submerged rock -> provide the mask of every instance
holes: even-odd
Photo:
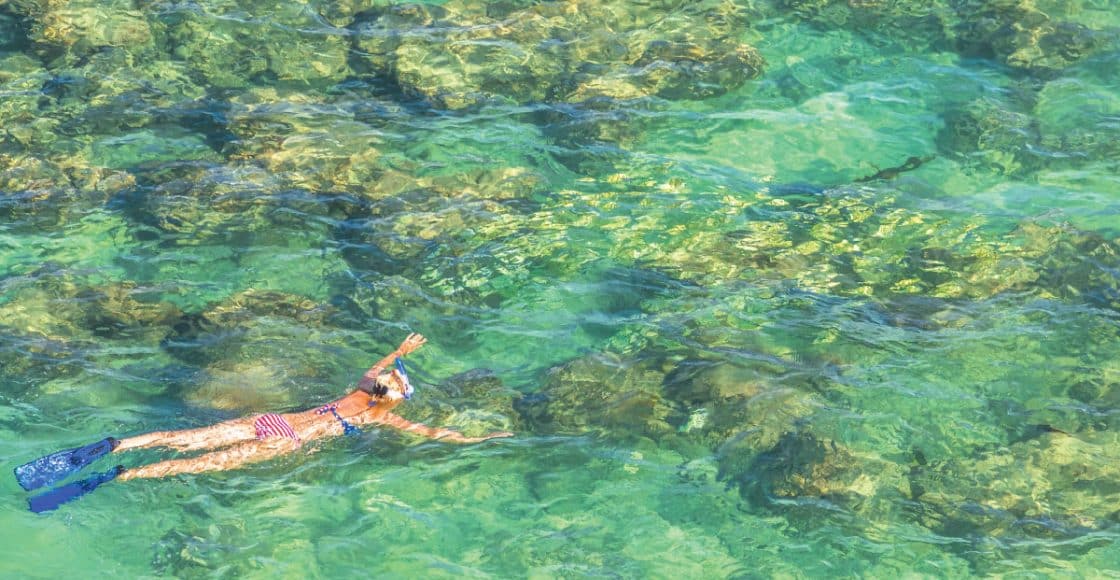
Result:
[[[362,50],[362,59],[371,70],[393,78],[404,90],[454,110],[493,100],[523,103],[546,101],[577,102],[599,97],[630,99],[656,95],[668,98],[705,98],[732,90],[760,73],[764,62],[756,50],[735,40],[746,25],[735,9],[715,2],[685,5],[670,14],[634,4],[575,1],[538,3],[525,6],[514,3],[477,7],[460,1],[438,6],[415,4],[395,5],[376,12],[358,27],[358,45]]]
[[[139,334],[151,337],[162,336],[173,321],[178,319],[182,314],[175,305],[160,301],[142,300],[151,290],[138,287],[135,283],[121,283],[102,288],[93,288],[82,291],[75,298],[84,305],[85,320],[84,325],[98,335],[116,338],[128,337],[132,338]]]
[[[52,380],[75,375],[82,371],[84,364],[84,351],[88,346],[65,336],[52,335],[39,331],[0,325],[0,379],[5,383],[5,395],[14,399],[21,396],[24,392],[35,389]]]
[[[31,22],[29,29],[29,39],[34,43],[37,50],[48,60],[59,59],[69,61],[74,61],[107,47],[123,47],[135,54],[155,51],[162,34],[162,27],[158,21],[150,20],[142,11],[135,10],[132,2],[79,2],[53,2],[21,3],[27,17]]]
[[[164,349],[177,358],[203,370],[201,380],[195,380],[184,395],[186,399],[202,407],[230,411],[290,410],[302,402],[299,394],[337,380],[322,363],[321,351],[310,346],[323,340],[330,327],[329,319],[334,316],[334,309],[300,296],[270,291],[247,290],[208,307],[201,312],[182,316],[161,343]]]
[[[117,349],[121,345],[129,346],[112,354],[113,364],[123,365],[131,358],[146,357],[149,349],[157,344],[180,313],[175,306],[160,299],[153,290],[131,281],[104,281],[98,273],[67,270],[53,265],[47,265],[23,275],[7,277],[0,282],[5,299],[0,304],[0,319],[4,327],[0,341],[0,375],[7,384],[24,386],[28,389],[41,389],[54,380],[75,375],[84,369],[98,364],[92,360],[106,349]]]
[[[1012,553],[1032,550],[1039,540],[1072,540],[1114,526],[1119,491],[1117,487],[1117,436],[1112,431],[1083,433],[1073,436],[1060,432],[1048,431],[1035,438],[980,453],[976,457],[915,466],[909,475],[913,499],[921,505],[912,515],[916,520],[941,535],[964,540],[964,544],[955,549],[981,570],[990,568]]]
[[[981,0],[951,0],[958,19],[954,29],[956,44],[962,53],[994,57],[1008,66],[1041,75],[1052,76],[1106,45],[1109,37],[1115,38],[1115,32],[1095,31],[1081,24],[1055,19],[1038,7],[1036,2],[1028,0],[1003,0],[996,2]]]
[[[1005,109],[1000,104],[985,100],[977,100],[962,108],[951,111],[947,116],[945,126],[939,134],[939,143],[943,152],[962,157],[968,162],[978,163],[1006,174],[1013,174],[1037,170],[1045,160],[1040,155],[1039,146],[1041,138],[1037,120],[1028,114]]]
[[[343,256],[356,271],[379,280],[390,274],[408,278],[408,284],[438,303],[491,308],[511,288],[543,275],[565,243],[562,230],[524,235],[542,215],[531,212],[537,205],[531,200],[545,180],[536,171],[516,167],[414,176],[396,172],[380,182],[399,191],[353,208],[349,220],[335,231],[336,238],[344,242]],[[369,297],[376,301],[375,312],[397,312],[406,307],[392,304],[377,296]],[[415,301],[408,297],[401,297],[407,302]]]
[[[1115,275],[1120,267],[1120,239],[1109,239],[1097,233],[1081,231],[1067,225],[1047,226],[1027,221],[1011,234],[1021,246],[1024,255],[1041,266],[1037,284],[1052,295],[1102,308],[1120,311],[1120,279]]]
[[[522,417],[536,430],[565,433],[595,433],[625,440],[636,436],[656,439],[672,434],[674,430],[669,422],[675,408],[662,392],[662,385],[665,375],[665,363],[657,359],[624,359],[605,353],[574,360],[552,370],[540,392],[522,400],[519,407]]]
[[[267,18],[248,18],[239,6],[230,5],[228,10],[180,10],[161,13],[160,18],[167,27],[168,44],[174,56],[188,63],[192,73],[207,85],[221,89],[245,88],[254,82],[304,85],[308,84],[321,85],[341,81],[349,72],[347,60],[348,40],[342,31],[328,27],[302,3],[267,6]]]
[[[575,82],[580,83],[567,100],[579,102],[598,97],[617,99],[633,99],[653,95],[668,99],[700,99],[718,96],[741,86],[748,80],[759,76],[763,66],[763,59],[754,48],[744,44],[726,41],[703,46],[687,41],[654,40],[648,42],[636,60],[624,71],[606,75],[582,72],[575,75]]]
[[[246,92],[232,102],[231,110],[227,114],[229,130],[234,138],[226,148],[226,154],[238,160],[253,160],[274,175],[294,186],[316,192],[345,191],[359,190],[376,181],[384,167],[378,161],[387,145],[387,139],[379,128],[355,119],[358,105],[353,102],[335,103],[318,95],[299,92],[281,92],[268,88]]]
[[[1031,0],[937,0],[924,2],[905,0],[777,0],[754,8],[766,16],[782,15],[790,11],[800,17],[829,30],[839,27],[855,30],[877,43],[885,40],[921,49],[949,46],[966,55],[993,58],[1005,65],[1037,75],[1052,76],[1105,46],[1115,38],[1115,31],[1097,30],[1071,19],[1063,19],[1061,12]]]
[[[951,306],[953,300],[981,300],[1011,292],[1030,292],[1044,298],[1058,297],[1114,308],[1118,285],[1109,274],[1117,265],[1118,241],[1063,225],[1040,225],[1027,220],[1011,231],[992,229],[982,217],[957,213],[935,213],[899,206],[898,199],[902,192],[887,184],[833,187],[816,194],[783,196],[764,187],[752,197],[722,200],[722,212],[706,213],[703,233],[672,228],[671,216],[652,212],[640,222],[608,229],[614,255],[640,258],[648,267],[665,272],[685,282],[711,286],[735,281],[776,290],[794,288],[816,294],[869,298],[887,305],[911,297]],[[624,193],[608,192],[591,200],[592,207],[608,206],[632,199]],[[1087,254],[1094,256],[1093,261],[1078,257]],[[655,234],[660,243],[648,243]]]
[[[890,503],[910,495],[910,483],[907,477],[908,471],[903,465],[866,453],[858,453],[832,440],[822,440],[809,433],[791,433],[784,436],[775,447],[757,458],[750,473],[744,474],[743,493],[769,505],[794,506],[812,511],[830,508],[820,502],[826,502],[842,509],[867,515],[872,506]]]
[[[87,172],[103,169],[118,169],[180,157],[196,158],[214,155],[204,135],[195,133],[193,123],[187,122],[192,102],[205,95],[205,89],[194,85],[187,78],[180,63],[164,60],[140,58],[121,47],[106,47],[73,63],[57,63],[49,70],[39,70],[16,58],[5,59],[0,66],[0,82],[11,95],[0,108],[0,120],[4,120],[4,131],[0,133],[0,151],[32,154],[70,168]]]
[[[126,189],[135,183],[134,177],[127,172],[82,166],[80,156],[56,160],[33,154],[19,154],[9,155],[0,153],[0,217],[11,223],[12,230],[41,230],[71,223],[104,204],[111,195]]]
[[[416,328],[425,328],[424,334],[434,343],[445,343],[450,340],[457,341],[463,349],[472,342],[470,329],[478,323],[472,316],[478,314],[469,305],[453,302],[436,300],[410,279],[400,275],[379,275],[369,274],[369,281],[359,281],[349,277],[339,279],[334,291],[339,292],[331,302],[339,307],[341,323],[363,328],[371,320],[395,321]]]
[[[293,367],[290,357],[259,360],[222,362],[207,368],[201,380],[184,395],[185,400],[201,407],[226,411],[247,412],[285,411],[291,408],[295,402],[294,393],[300,385],[299,372],[307,370],[297,365]]]
[[[11,217],[15,228],[61,225],[101,208],[110,198],[136,185],[135,169],[185,159],[218,159],[204,135],[185,128],[177,121],[186,121],[192,100],[206,93],[186,80],[173,62],[139,58],[122,47],[108,46],[76,61],[57,62],[49,72],[23,58],[5,58],[0,65],[1,90],[12,95],[0,107],[0,190],[4,190],[0,211]]]
[[[1120,113],[1120,101],[1111,88],[1086,79],[1076,78],[1062,78],[1049,81],[1039,92],[1033,115],[1037,116],[1041,137],[1041,145],[1051,157],[1049,166],[1059,168],[1070,167],[1080,169],[1093,162],[1113,163],[1120,155],[1120,125],[1115,122]]]
[[[1075,407],[1077,417],[1084,422],[1091,422],[1094,429],[1099,431],[1120,429],[1120,418],[1115,411],[1120,408],[1120,359],[1113,352],[1103,355],[1103,360],[1093,358],[1095,369],[1091,372],[1082,374],[1074,380],[1067,382],[1068,387],[1065,393],[1069,398],[1082,404]],[[1098,344],[1120,344],[1120,329],[1107,328],[1102,324],[1100,328],[1090,334]]]
[[[784,372],[775,365],[756,364],[746,365],[690,359],[681,361],[665,379],[665,393],[677,404],[690,409],[686,419],[678,421],[677,431],[687,440],[700,443],[713,451],[720,480],[740,483],[751,476],[761,456],[775,448],[783,438],[799,431],[799,425],[815,413],[820,404],[810,385],[794,388],[777,379]]]
[[[225,361],[252,361],[270,358],[283,359],[285,349],[282,343],[287,340],[306,341],[307,337],[301,335],[323,325],[334,312],[332,307],[318,304],[304,297],[271,291],[246,290],[200,312],[186,314],[177,320],[161,345],[177,358],[200,367],[210,366]],[[310,357],[315,354],[304,349],[294,349]],[[283,319],[279,325],[269,321],[274,318]]]
[[[610,162],[615,158],[624,158],[629,154],[627,150],[635,146],[646,132],[654,115],[644,113],[656,113],[660,105],[654,100],[627,101],[605,98],[593,98],[579,103],[557,104],[534,112],[531,117],[540,127],[541,132],[561,146],[554,154],[559,159],[574,170],[585,174],[594,175],[614,172]]]
[[[5,96],[0,105],[0,152],[9,153],[21,151],[34,144],[35,138],[50,132],[58,123],[42,116],[39,89],[51,79],[51,74],[35,59],[23,54],[0,54],[0,88]]]
[[[880,43],[886,39],[910,48],[921,49],[943,45],[951,35],[952,9],[948,0],[917,1],[899,0],[775,0],[770,10],[780,14],[789,11],[827,30],[842,28],[850,29],[872,37],[873,42]]]
[[[517,392],[506,388],[499,377],[488,369],[476,369],[455,375],[436,385],[417,384],[416,378],[412,379],[417,389],[414,400],[400,410],[401,414],[409,419],[431,425],[453,428],[469,436],[479,436],[498,431],[521,432],[522,426],[514,406],[519,396]]]
[[[95,274],[78,273],[47,266],[25,276],[5,281],[5,293],[8,299],[0,306],[0,320],[24,330],[47,333],[52,335],[91,338],[95,336],[104,339],[137,339],[150,342],[159,340],[173,320],[177,319],[181,313],[173,304],[156,299],[153,289],[145,288],[132,281],[108,282],[97,280]]]
[[[6,4],[0,7],[0,52],[23,50],[28,43],[26,24],[26,18],[22,18]]]
[[[154,228],[185,244],[196,245],[244,232],[267,232],[276,225],[273,212],[281,186],[268,172],[256,167],[230,167],[208,163],[185,162],[165,165],[138,173],[139,185],[116,198],[124,213],[138,225]]]

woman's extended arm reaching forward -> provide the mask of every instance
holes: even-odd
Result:
[[[432,427],[419,423],[412,422],[395,414],[388,412],[372,417],[370,422],[387,425],[411,433],[415,433],[428,438],[444,440],[456,443],[475,443],[494,438],[510,437],[515,434],[508,432],[496,432],[480,437],[466,437],[462,433],[449,429]]]
[[[374,386],[379,375],[392,364],[396,358],[405,356],[417,350],[427,342],[427,339],[417,333],[411,333],[401,344],[398,349],[387,355],[368,370],[362,377],[358,385],[359,389],[367,391]]]

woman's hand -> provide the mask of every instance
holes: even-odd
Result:
[[[427,342],[427,339],[418,333],[412,333],[404,340],[396,351],[399,356],[405,356],[417,350]]]
[[[495,432],[484,436],[476,437],[468,437],[456,431],[448,429],[432,429],[431,437],[437,439],[442,439],[451,442],[465,444],[482,442],[489,439],[507,437],[512,437],[514,434],[510,432]]]
[[[465,437],[459,436],[462,438],[457,440],[458,442],[467,443],[477,443],[496,438],[512,437],[514,434],[510,432],[495,432],[484,436],[476,437]]]
[[[411,333],[401,344],[397,349],[379,361],[365,373],[359,383],[357,388],[369,393],[376,384],[378,378],[381,373],[392,364],[395,358],[405,356],[413,352],[418,349],[427,342],[426,338],[417,333]]]

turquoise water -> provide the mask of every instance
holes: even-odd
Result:
[[[464,447],[418,440],[387,429],[310,445],[306,452],[226,473],[111,484],[48,515],[31,515],[13,477],[0,482],[0,572],[6,577],[108,576],[241,577],[680,577],[1099,576],[1120,571],[1120,178],[1120,4],[1103,0],[766,1],[545,2],[217,1],[159,3],[19,0],[0,4],[0,454],[6,470],[48,452],[114,435],[199,426],[252,413],[308,408],[336,396],[411,330],[431,340],[410,362],[420,396],[400,410],[408,418],[476,433],[511,429],[517,437]],[[146,451],[122,458],[130,466],[167,457]]]

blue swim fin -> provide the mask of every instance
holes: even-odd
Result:
[[[35,513],[39,513],[56,509],[62,504],[78,498],[91,492],[102,484],[115,479],[124,469],[123,465],[116,467],[100,474],[53,489],[33,497],[29,498],[29,509]]]
[[[119,441],[111,436],[98,442],[81,447],[57,452],[15,468],[14,472],[17,480],[24,489],[29,491],[58,482],[111,452],[119,445]]]

